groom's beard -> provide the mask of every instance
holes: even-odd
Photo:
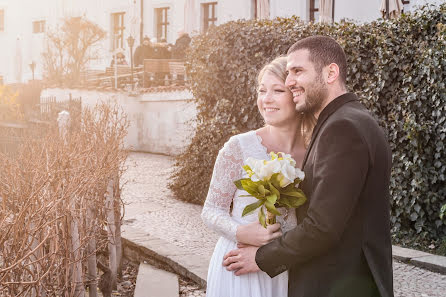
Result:
[[[322,82],[322,78],[320,75],[313,84],[306,88],[306,95],[305,104],[301,106],[296,106],[296,111],[299,112],[309,114],[314,114],[320,110],[322,106],[328,95],[328,90],[326,84]]]

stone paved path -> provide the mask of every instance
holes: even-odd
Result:
[[[191,251],[195,254],[210,259],[218,235],[207,229],[200,219],[201,206],[185,203],[175,199],[167,187],[168,179],[172,171],[173,158],[165,156],[141,153],[131,153],[127,161],[128,169],[122,178],[125,183],[122,196],[126,204],[125,224],[137,229],[143,230],[150,235],[164,240],[180,248]],[[403,263],[394,260],[394,275],[395,297],[446,297],[446,276]],[[181,296],[204,296],[204,290],[195,290]]]

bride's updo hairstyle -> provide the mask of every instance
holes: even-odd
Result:
[[[287,58],[286,56],[279,56],[269,63],[264,66],[260,71],[258,75],[257,80],[258,85],[257,90],[258,91],[262,80],[265,73],[270,73],[279,78],[284,84],[287,76],[286,70]],[[306,114],[302,113],[301,116],[300,128],[301,134],[304,138],[306,148],[310,142],[313,129],[316,123],[316,118],[311,114]]]
[[[263,78],[264,74],[268,72],[268,73],[272,74],[278,78],[283,82],[285,82],[287,76],[286,71],[287,58],[284,56],[280,56],[276,58],[271,62],[265,65],[260,71],[258,75],[258,86],[260,86],[262,78]]]

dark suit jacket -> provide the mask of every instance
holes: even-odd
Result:
[[[153,47],[154,46],[141,44],[141,45],[136,48],[134,55],[134,65],[136,66],[143,65],[144,63],[144,59],[153,59],[154,57],[154,51]]]
[[[289,296],[310,297],[344,297],[393,296],[392,257],[390,235],[389,185],[391,165],[391,153],[384,133],[375,120],[351,92],[337,98],[326,106],[319,116],[310,144],[303,162],[305,178],[301,185],[308,198],[307,203],[297,210],[298,222],[296,228],[286,233],[280,238],[260,248],[256,255],[256,262],[261,269],[273,277],[285,270],[289,270]]]

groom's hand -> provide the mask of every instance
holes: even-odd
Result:
[[[235,275],[237,276],[253,272],[261,271],[260,270],[255,261],[255,257],[258,247],[250,246],[244,246],[244,247],[231,251],[224,256],[223,266],[225,266],[228,271],[235,271]]]

